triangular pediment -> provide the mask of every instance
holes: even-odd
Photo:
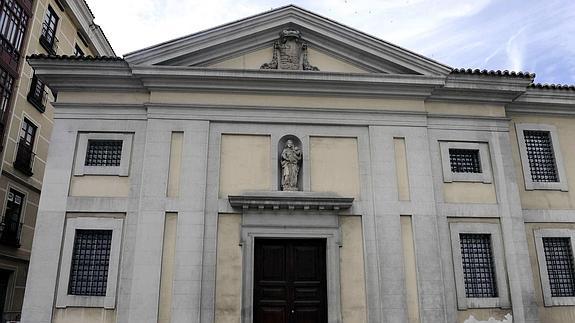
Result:
[[[257,15],[127,54],[125,58],[130,64],[137,65],[188,66],[198,67],[242,69],[258,69],[264,64],[271,62],[274,54],[274,43],[277,43],[281,32],[287,30],[294,30],[301,34],[301,40],[305,45],[306,62],[322,71],[329,72],[362,73],[412,74],[421,75],[445,75],[452,71],[450,67],[404,49],[298,7],[291,5]]]

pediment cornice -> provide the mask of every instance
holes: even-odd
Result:
[[[369,71],[380,73],[434,75],[448,75],[452,68],[427,58],[328,19],[295,6],[291,5],[170,41],[138,51],[127,54],[124,58],[133,65],[167,65],[190,66],[206,66],[213,63],[272,45],[281,30],[285,28],[292,28],[300,30],[306,42],[313,48],[345,61]]]

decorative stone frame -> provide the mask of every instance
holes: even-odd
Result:
[[[441,161],[442,161],[443,177],[444,182],[448,183],[453,182],[473,182],[492,183],[492,173],[489,155],[488,143],[466,142],[452,142],[440,141]],[[449,151],[451,149],[456,149],[477,150],[479,153],[481,173],[455,173],[451,171],[451,167]]]
[[[568,185],[561,151],[556,127],[552,125],[523,123],[519,123],[515,125],[521,160],[526,190],[553,190],[568,191]],[[524,130],[548,131],[550,134],[556,165],[555,164],[559,182],[534,182],[532,179],[526,145],[524,135]]]
[[[326,239],[326,259],[327,301],[328,323],[337,323],[341,322],[340,278],[340,261],[339,248],[341,244],[339,228],[299,228],[295,227],[291,228],[255,227],[242,227],[241,235],[243,250],[243,255],[242,302],[242,323],[249,323],[253,322],[253,292],[254,284],[253,280],[254,270],[254,246],[256,238],[270,238],[293,239],[309,238],[314,239],[321,238]]]
[[[534,232],[535,243],[539,268],[544,304],[546,306],[571,306],[575,305],[575,297],[552,297],[544,250],[542,238],[547,237],[565,237],[570,238],[572,251],[575,251],[575,230],[565,229],[539,229]]]
[[[120,258],[120,253],[122,234],[123,219],[115,218],[76,217],[67,219],[64,240],[62,247],[62,252],[57,289],[56,308],[77,307],[100,307],[108,309],[115,309],[117,286]],[[112,230],[112,238],[109,264],[107,282],[106,296],[80,296],[68,294],[68,287],[70,276],[72,257],[74,246],[75,234],[77,229],[94,230]]]
[[[79,133],[78,138],[78,143],[75,156],[74,171],[74,176],[93,175],[105,175],[128,176],[131,157],[132,143],[132,134],[128,133]],[[122,140],[122,148],[120,166],[85,166],[85,160],[89,140]]]
[[[450,223],[451,242],[457,299],[458,309],[463,310],[470,308],[510,308],[509,292],[505,267],[503,244],[499,224],[485,223],[467,223]],[[460,233],[483,234],[491,234],[491,244],[492,248],[498,294],[498,297],[490,298],[466,298],[465,286],[460,243]]]

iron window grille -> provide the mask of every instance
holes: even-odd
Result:
[[[466,298],[493,298],[498,297],[495,269],[492,250],[490,234],[478,234],[462,233],[460,236],[460,241]]]
[[[107,282],[112,240],[112,230],[76,230],[75,234],[68,291],[68,295],[89,296],[106,296]]]
[[[123,140],[88,140],[88,146],[86,151],[85,166],[120,166],[122,150]]]
[[[479,150],[475,149],[460,149],[451,148],[449,151],[450,166],[453,173],[482,173],[481,163]]]
[[[568,237],[543,237],[542,239],[549,282],[552,297],[575,297],[575,268],[572,249],[571,246],[571,239]]]
[[[3,1],[0,13],[0,50],[6,55],[0,55],[1,59],[17,73],[18,64],[20,60],[21,53],[20,52],[29,19],[29,17],[22,6],[16,0],[7,0]]]
[[[44,83],[34,74],[33,78],[32,78],[29,92],[27,96],[27,100],[38,110],[44,113],[48,98],[48,92],[46,91],[46,87]]]
[[[51,6],[49,6],[46,12],[42,26],[42,29],[40,37],[40,43],[49,54],[55,55],[57,51],[58,45],[58,40],[56,37],[56,30],[59,19],[55,12]]]
[[[559,182],[556,163],[550,131],[532,130],[524,130],[525,143],[529,165],[531,176],[533,182]]]

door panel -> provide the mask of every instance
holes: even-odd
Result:
[[[327,323],[326,269],[325,239],[256,239],[254,257],[254,323]]]

